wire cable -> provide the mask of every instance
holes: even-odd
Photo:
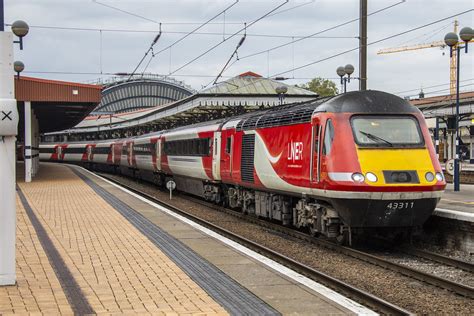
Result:
[[[133,33],[156,33],[156,30],[144,30],[122,29],[114,29],[92,28],[70,27],[51,26],[39,25],[29,25],[30,28],[74,31],[104,32]],[[302,38],[308,36],[298,35],[267,34],[251,33],[247,33],[247,37],[279,38]],[[357,36],[312,36],[307,38],[320,39],[354,39],[359,37]],[[211,32],[194,32],[193,35],[229,36],[233,33]],[[187,34],[190,32],[182,31],[169,31],[163,30],[161,34]],[[11,23],[5,23],[5,26],[11,26]],[[162,24],[163,28],[165,25],[163,22]],[[212,24],[211,22],[206,25]],[[237,23],[240,25],[243,23]]]
[[[130,75],[127,81],[129,81],[133,76],[138,69],[139,67],[146,58],[150,52],[152,52],[152,56],[154,55],[153,50],[154,45],[156,44],[161,36],[162,32],[161,31],[161,23],[159,32],[156,36],[148,49],[145,53],[143,57]]]
[[[141,15],[136,14],[129,11],[128,11],[103,3],[96,0],[92,0],[93,3],[109,8],[123,13],[129,15],[145,20],[154,23],[158,24],[161,22],[154,20],[150,19]]]
[[[424,89],[428,89],[438,87],[450,85],[450,83],[443,83],[445,84],[440,84],[424,87],[422,88]],[[400,95],[408,92],[418,91],[420,89],[416,88],[418,89],[404,90],[406,91],[395,92],[394,94]],[[470,81],[474,80],[474,78],[469,79],[461,80],[459,81],[461,82]]]
[[[439,23],[460,15],[462,15],[474,11],[474,9],[468,9],[470,10],[463,11],[447,17],[440,19],[434,21],[414,28],[398,33],[382,38],[373,42],[368,43],[367,46],[373,45],[393,38],[410,33],[417,30]],[[342,52],[326,57],[309,63],[293,68],[273,75],[271,76],[274,77],[279,76],[292,71],[297,70],[328,60],[348,53],[359,49],[359,46],[346,50]]]
[[[217,14],[203,23],[201,25],[189,32],[184,36],[174,42],[168,46],[160,50],[152,56],[152,57],[144,69],[143,74],[146,70],[154,57],[159,54],[166,50],[170,49],[172,47],[185,39],[195,32],[197,31],[230,9],[234,6],[239,2],[239,0],[235,0],[232,4],[228,6]]]
[[[228,65],[232,58],[236,55],[238,50],[240,47],[244,42],[246,38],[246,34],[245,33],[237,45],[230,57],[227,61],[222,69],[216,77],[213,83],[213,85],[215,85],[220,77],[221,77],[223,73],[226,69]],[[207,85],[206,86],[207,88]]]
[[[287,46],[307,39],[312,38],[317,35],[333,30],[360,20],[360,16],[359,18],[355,18],[337,25],[328,28],[297,39],[293,40],[289,42],[272,47],[261,51],[240,57],[240,59],[244,59],[266,53],[270,51],[276,50]],[[367,14],[367,16],[374,15],[406,2],[406,0],[401,1],[396,3]],[[358,38],[357,36],[353,38]]]
[[[285,0],[284,2],[278,5],[278,6],[266,13],[262,16],[248,24],[246,27],[240,29],[236,32],[222,41],[218,43],[199,55],[178,68],[173,71],[167,75],[171,75],[186,67],[195,61],[199,59],[213,50],[221,45],[225,42],[234,37],[245,29],[250,27],[254,25],[256,23],[268,16],[270,14],[274,12],[289,2],[289,0]]]

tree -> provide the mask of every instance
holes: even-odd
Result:
[[[338,90],[335,83],[331,80],[325,79],[318,77],[319,78],[315,78],[308,82],[298,87],[317,93],[321,96],[332,96],[338,94]]]

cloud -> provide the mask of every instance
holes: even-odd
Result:
[[[129,72],[133,70],[154,38],[155,33],[73,31],[32,28],[30,33],[25,39],[25,51],[15,50],[15,57],[24,61],[28,71],[98,72]],[[370,46],[368,50],[368,88],[396,92],[431,85],[449,83],[449,54],[436,49],[427,49],[389,55],[376,55],[379,49],[404,44],[413,44],[429,41],[442,40],[446,32],[451,31],[453,19],[385,42]],[[158,31],[158,24],[116,11],[87,0],[43,0],[39,1],[23,0],[5,0],[6,22],[22,19],[33,25],[88,28],[141,30]],[[288,38],[254,37],[250,34],[266,34],[300,36],[311,34],[358,17],[358,1],[340,1],[320,0],[301,7],[263,19],[247,30],[249,35],[239,51],[240,57],[292,41]],[[320,35],[350,38],[323,38],[309,39],[254,57],[241,59],[225,72],[224,76],[232,76],[250,70],[266,75],[278,73],[328,57],[348,49],[358,46],[358,34],[358,21]],[[150,19],[163,22],[162,28],[164,32],[155,48],[156,52],[184,36],[168,32],[187,32],[199,25],[179,25],[171,23],[194,22],[202,23],[234,1],[203,1],[181,0],[152,1],[138,0],[103,0],[102,2]],[[222,35],[193,35],[172,48],[171,55],[166,51],[156,56],[150,64],[149,71],[165,74],[183,65],[222,40],[224,31],[230,34],[242,28],[244,22],[251,22],[284,1],[272,0],[260,1],[240,0],[238,4],[225,13],[226,24],[211,24],[202,28],[200,32],[214,32]],[[469,9],[463,0],[433,1],[411,0],[368,18],[368,34],[369,42]],[[213,79],[198,77],[203,75],[216,76],[232,53],[240,38],[240,34],[221,45],[213,51],[176,73],[183,75],[200,75],[195,77],[176,77],[198,89]],[[287,72],[285,76],[300,78],[324,77],[335,78],[335,68],[352,62],[358,73],[358,52],[356,51],[292,72]],[[462,58],[461,80],[474,78],[473,50]],[[64,80],[81,81],[96,79],[99,75],[88,75],[30,74],[44,77]],[[398,2],[397,0],[369,1],[369,13]],[[472,26],[473,12],[458,17],[461,26]],[[290,8],[309,1],[291,1],[282,8]],[[358,85],[356,79],[347,87],[352,90],[357,89]],[[300,83],[307,79],[288,80],[288,83]],[[221,16],[213,22],[223,22],[225,17]]]

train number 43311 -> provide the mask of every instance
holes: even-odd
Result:
[[[412,209],[414,206],[414,202],[392,202],[388,204],[386,208],[389,209],[393,210],[398,209]]]

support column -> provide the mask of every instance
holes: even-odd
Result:
[[[435,146],[436,154],[438,161],[440,161],[439,144],[439,119],[437,116],[435,119],[436,124],[434,134]]]
[[[32,113],[32,135],[33,133],[32,139],[33,149],[34,147],[33,154],[33,177],[35,177],[39,169],[39,142],[40,140],[38,119],[37,118],[33,110]]]
[[[367,89],[367,0],[360,0],[359,38],[359,90],[363,91]]]
[[[474,164],[474,126],[470,126],[470,145],[470,164]]]
[[[12,33],[0,32],[0,285],[14,285],[16,282],[15,259],[16,223],[16,194],[15,189],[16,175],[15,170],[16,158],[16,149],[15,144],[18,125],[18,115],[17,104],[15,99],[14,88],[13,55],[13,38]],[[3,1],[0,1],[0,5],[3,5]]]
[[[25,131],[24,138],[25,158],[24,156],[25,178],[25,182],[32,182],[32,174],[33,170],[32,165],[33,154],[32,145],[32,130],[31,107],[31,101],[24,101],[24,129]]]

